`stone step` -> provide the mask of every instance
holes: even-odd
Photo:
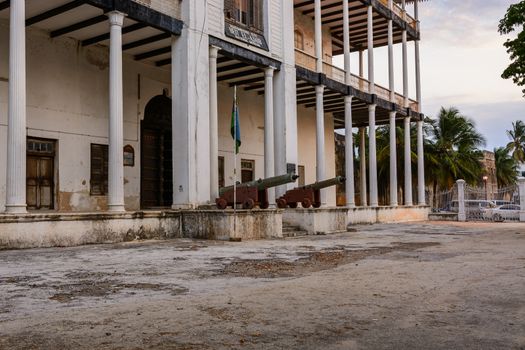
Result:
[[[303,231],[302,230],[299,226],[293,226],[283,225],[283,232],[299,231]]]
[[[291,231],[283,232],[283,237],[285,238],[298,237],[307,236],[309,235],[307,231],[299,230],[301,231]]]

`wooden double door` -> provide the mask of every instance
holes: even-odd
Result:
[[[50,210],[54,209],[55,174],[55,140],[33,139],[29,138],[27,142],[26,184],[26,192],[27,206],[29,210]]]
[[[146,106],[144,119],[141,124],[141,208],[146,209],[171,207],[173,200],[173,173],[172,144],[171,99],[164,95],[160,95],[153,98]]]

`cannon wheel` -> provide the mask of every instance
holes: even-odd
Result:
[[[301,203],[302,207],[308,209],[306,208],[310,208],[312,205],[311,200],[308,198],[304,198],[302,202]]]
[[[261,210],[262,209],[268,209],[269,207],[269,202],[265,201],[266,202],[261,202],[259,206]]]
[[[243,203],[243,209],[245,209],[249,210],[254,208],[255,204],[254,200],[250,198],[247,198]]]
[[[316,208],[320,208],[321,207],[321,203],[319,202],[317,202],[313,204],[313,207]]]
[[[291,202],[293,203],[289,203],[288,206],[293,209],[297,208],[298,207],[298,203],[296,202]]]
[[[218,200],[217,198],[216,204],[218,209],[223,210],[227,208],[227,201],[225,199],[221,198],[220,198]]]
[[[284,198],[280,198],[277,200],[277,204],[278,208],[283,209],[287,207],[287,202]]]

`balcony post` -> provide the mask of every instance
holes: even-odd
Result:
[[[25,1],[11,1],[10,12],[10,21],[9,70],[8,115],[7,146],[6,198],[5,212],[15,214],[26,213],[26,149],[27,145],[26,134],[26,39],[25,16]]]
[[[264,114],[265,118],[264,125],[264,175],[266,179],[274,176],[275,167],[274,162],[274,117],[273,84],[274,68],[270,67],[265,69],[265,110]],[[275,203],[275,188],[270,188],[268,191],[268,201],[272,207]]]
[[[348,0],[343,0],[343,25],[344,57],[345,81],[346,85],[350,85],[351,81],[350,48],[350,30]]]
[[[396,122],[396,112],[392,110],[389,114],[390,126],[390,163],[390,205],[394,207],[398,205],[398,198],[397,167],[397,157]]]
[[[324,115],[324,85],[319,85],[315,87],[316,93],[316,180],[321,181],[325,180],[325,138]],[[323,206],[326,205],[326,191],[321,189],[321,203]]]
[[[403,85],[404,107],[406,108],[410,107],[409,106],[408,74],[408,64],[407,41],[407,31],[405,28],[402,32],[402,53],[403,75]],[[406,1],[402,0],[402,4],[403,14],[406,10]]]
[[[108,169],[108,206],[110,211],[119,212],[125,211],[124,202],[124,183],[123,142],[123,78],[122,55],[122,28],[124,20],[124,14],[118,11],[108,12],[110,27],[110,51],[109,104],[109,146]]]
[[[412,191],[412,177],[411,154],[411,133],[410,116],[404,117],[404,179],[405,187],[404,185],[405,199],[405,206],[413,206]]]
[[[424,156],[424,144],[423,125],[424,121],[422,119],[417,121],[417,146],[418,168],[418,205],[426,205],[425,184]]]
[[[345,165],[346,183],[345,187],[346,197],[346,206],[351,208],[355,207],[355,192],[354,169],[354,153],[353,140],[352,123],[353,125],[352,116],[352,96],[344,96],[345,110]]]
[[[359,148],[360,168],[360,184],[361,202],[361,206],[366,207],[367,205],[367,184],[366,161],[366,127],[359,127],[360,144]]]
[[[368,57],[368,69],[369,91],[370,94],[375,94],[375,89],[374,66],[374,44],[373,21],[373,9],[372,5],[369,5],[367,13],[367,35]]]
[[[393,23],[392,19],[388,19],[388,55],[389,77],[390,102],[395,102],[395,91],[394,62],[393,39]],[[389,0],[389,7],[392,11],[393,7],[393,0]]]
[[[214,46],[210,46],[209,51],[209,92],[210,134],[210,196],[211,203],[214,203],[215,199],[219,197],[218,158],[218,151],[219,147],[218,136],[218,98],[217,75],[217,61],[219,48]]]
[[[378,193],[377,172],[376,137],[376,107],[375,103],[368,106],[369,112],[369,172],[370,194],[370,207],[377,207],[379,203],[378,202]]]
[[[315,42],[316,64],[316,70],[319,74],[323,72],[323,52],[322,23],[321,0],[315,0]]]

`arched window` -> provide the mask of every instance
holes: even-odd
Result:
[[[294,36],[295,48],[299,49],[300,50],[304,50],[304,37],[303,33],[299,30],[295,30],[294,32]]]

